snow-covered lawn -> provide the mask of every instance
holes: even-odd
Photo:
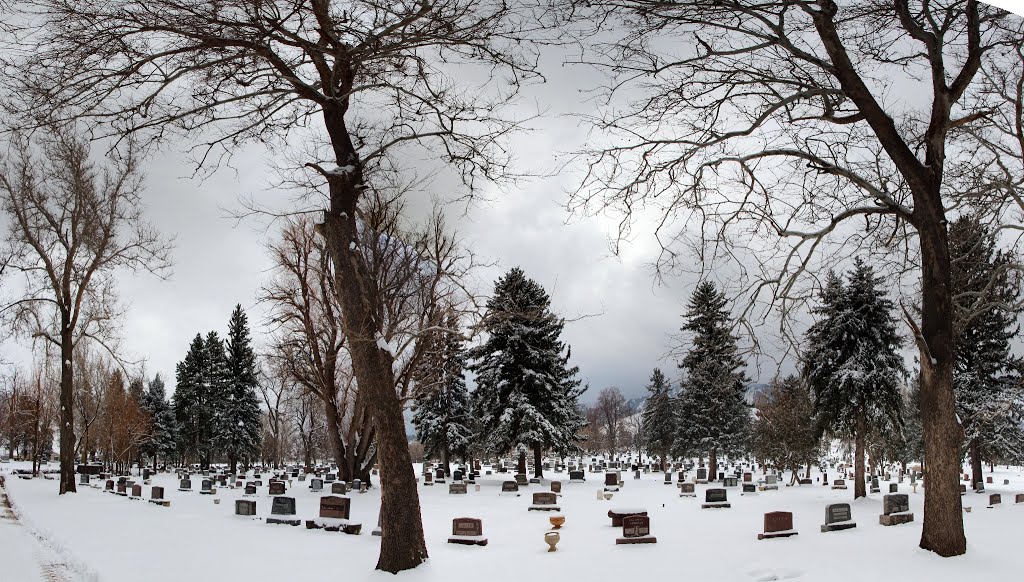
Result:
[[[626,486],[609,501],[595,499],[604,475],[590,473],[586,484],[569,484],[566,473],[548,475],[563,482],[560,514],[566,516],[557,553],[548,553],[543,537],[549,529],[548,512],[527,511],[532,492],[549,491],[548,482],[523,488],[520,497],[499,496],[500,484],[510,475],[481,476],[479,492],[470,484],[468,495],[449,495],[447,485],[419,486],[430,562],[399,578],[419,581],[486,580],[490,582],[517,582],[541,577],[546,580],[710,580],[719,581],[798,580],[817,582],[908,580],[947,582],[970,580],[1020,580],[1024,573],[1021,533],[1024,529],[1024,504],[1014,505],[1014,493],[1024,492],[1024,470],[997,468],[985,495],[968,492],[963,502],[974,510],[964,515],[969,545],[968,555],[945,560],[917,548],[923,516],[923,489],[910,496],[915,522],[890,528],[879,525],[883,494],[873,494],[852,504],[856,529],[820,534],[826,503],[852,502],[853,490],[834,491],[819,484],[791,487],[741,497],[739,487],[727,490],[732,509],[700,509],[706,485],[697,485],[698,498],[679,498],[677,487],[663,484],[663,474],[648,474],[638,481],[625,474]],[[259,519],[234,516],[234,500],[242,497],[242,490],[219,489],[215,496],[178,492],[175,476],[156,476],[154,484],[164,486],[170,508],[108,494],[85,486],[78,495],[57,496],[57,481],[7,478],[10,499],[25,525],[56,548],[88,578],[101,582],[177,582],[181,580],[345,580],[392,579],[390,574],[374,573],[380,538],[369,535],[377,521],[379,490],[352,494],[352,520],[364,524],[359,536],[264,523],[272,502],[265,483],[256,497]],[[646,507],[657,545],[615,545],[622,528],[613,528],[606,512],[612,507]],[[482,547],[447,544],[453,517],[480,517],[489,545]],[[793,511],[797,537],[758,541],[765,511]],[[306,482],[294,481],[288,494],[295,496],[300,520],[317,516],[319,496],[331,494],[327,483],[323,493],[311,493]],[[19,565],[34,559],[16,546],[0,546],[0,581],[18,581]],[[1003,504],[995,509],[986,509],[988,493],[1002,493]],[[911,493],[906,481],[899,492]],[[198,490],[200,479],[193,476],[193,487]]]

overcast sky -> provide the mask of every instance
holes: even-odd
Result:
[[[570,217],[564,208],[568,190],[577,184],[579,167],[572,167],[556,176],[533,180],[503,191],[492,190],[484,203],[451,209],[449,218],[469,248],[496,266],[477,273],[486,293],[497,276],[516,265],[549,290],[555,310],[570,320],[564,333],[583,381],[591,386],[588,402],[605,386],[619,386],[628,398],[641,395],[652,368],[659,365],[673,380],[678,376],[673,359],[664,357],[671,350],[695,277],[684,275],[657,285],[649,265],[656,257],[656,247],[649,230],[640,230],[618,257],[611,256],[609,245],[616,221],[607,217]],[[264,334],[264,308],[256,302],[259,287],[268,279],[269,259],[264,247],[277,228],[257,219],[238,223],[229,213],[247,195],[278,207],[289,195],[268,189],[275,176],[269,168],[269,153],[255,146],[236,153],[232,165],[203,180],[191,179],[192,169],[180,151],[162,151],[147,163],[146,211],[154,226],[175,239],[173,276],[164,282],[148,276],[122,277],[119,291],[128,308],[122,336],[128,357],[145,358],[147,375],[162,373],[173,387],[174,370],[195,334],[215,330],[223,334],[232,308],[239,302],[248,313],[258,342]],[[563,65],[559,55],[552,55],[541,64],[549,82],[531,90],[527,96],[549,107],[544,118],[533,123],[539,130],[514,140],[513,147],[521,169],[542,172],[558,166],[556,155],[578,148],[587,139],[585,127],[572,114],[590,110],[579,90],[593,83],[593,71]],[[768,381],[777,369],[769,357],[749,373],[755,380]],[[3,351],[23,361],[25,351],[8,344]],[[1021,1],[997,1],[996,5],[1011,6],[1021,13]]]

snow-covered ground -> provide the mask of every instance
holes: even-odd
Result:
[[[931,582],[961,582],[965,580],[1020,580],[1024,574],[1024,554],[1019,547],[1024,524],[1024,504],[1014,505],[1014,493],[1024,492],[1024,470],[997,468],[985,495],[968,492],[963,502],[974,510],[963,515],[970,548],[965,556],[945,560],[917,548],[923,516],[922,488],[910,496],[914,523],[884,528],[877,521],[882,509],[882,493],[852,503],[857,529],[820,534],[826,503],[852,502],[853,490],[834,491],[819,484],[791,487],[741,497],[739,487],[727,490],[732,509],[700,509],[706,485],[697,485],[698,498],[679,498],[677,486],[663,485],[663,474],[648,474],[638,481],[625,474],[626,486],[609,501],[595,499],[604,475],[588,474],[587,484],[570,484],[565,473],[548,477],[562,480],[561,514],[566,516],[557,553],[548,553],[542,536],[550,529],[547,512],[527,511],[533,492],[549,490],[548,482],[523,488],[520,497],[499,496],[500,485],[509,475],[483,476],[467,495],[449,495],[447,485],[419,486],[430,561],[400,579],[445,582],[470,578],[498,582],[516,582],[541,577],[547,580],[705,580],[745,582],[775,580],[838,582],[893,580],[927,580]],[[30,582],[36,579],[38,537],[72,567],[66,577],[98,582],[177,582],[181,580],[391,580],[391,575],[374,571],[380,538],[369,535],[378,518],[379,490],[352,494],[352,520],[363,522],[363,533],[357,536],[265,523],[271,502],[265,485],[256,497],[259,519],[234,516],[234,500],[241,497],[242,490],[219,489],[215,496],[178,492],[175,476],[157,475],[153,484],[164,486],[170,508],[108,494],[85,486],[77,495],[57,496],[57,481],[7,477],[7,489],[22,524],[34,537],[8,534],[0,522],[0,582]],[[657,545],[615,545],[622,528],[613,528],[606,511],[617,506],[647,508]],[[453,517],[480,517],[489,545],[482,547],[447,544]],[[793,511],[797,537],[758,541],[765,511]],[[306,482],[295,481],[288,494],[296,497],[298,518],[316,517],[319,497],[331,492],[311,493]],[[986,509],[988,493],[1002,493],[1003,504],[995,509]],[[5,464],[0,471],[12,471],[18,464]],[[899,492],[911,493],[905,481]]]

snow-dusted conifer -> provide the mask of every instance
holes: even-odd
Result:
[[[805,377],[813,393],[815,412],[819,428],[841,438],[853,438],[855,442],[855,498],[865,496],[865,457],[866,441],[869,431],[902,431],[903,385],[906,374],[902,358],[898,352],[902,342],[897,332],[892,303],[882,288],[882,281],[867,264],[858,258],[845,283],[835,273],[830,273],[821,295],[821,304],[815,311],[819,318],[806,334],[807,348],[804,357]]]
[[[562,452],[572,451],[580,439],[579,431],[585,425],[578,412],[577,401],[581,391],[576,377],[577,369],[568,365],[569,354],[560,338],[565,323],[550,311],[550,298],[540,285],[526,277],[521,269],[515,267],[497,281],[493,297],[488,301],[483,326],[488,335],[487,341],[469,352],[473,362],[470,367],[477,375],[477,387],[474,398],[480,429],[479,437],[492,452],[519,450],[521,467],[525,465],[525,451],[530,448],[534,452],[535,476],[542,477],[541,454],[547,448]]]
[[[153,458],[154,467],[160,458],[166,461],[175,454],[177,446],[177,431],[174,413],[166,398],[164,382],[159,373],[149,382],[148,388],[142,398],[142,408],[150,419],[150,434],[140,449],[144,455]]]
[[[662,471],[666,470],[667,457],[673,446],[676,428],[674,403],[671,391],[671,386],[661,369],[655,368],[650,378],[650,383],[647,388],[649,394],[644,405],[642,416],[642,431],[643,441],[650,452],[660,455],[661,467]]]
[[[417,438],[424,447],[424,453],[429,458],[441,458],[446,472],[450,474],[450,459],[452,455],[466,459],[473,437],[472,426],[473,422],[470,396],[465,382],[464,371],[466,363],[463,342],[459,334],[458,318],[450,313],[443,329],[439,328],[426,334],[421,340],[428,343],[423,362],[416,373],[417,393],[412,422],[417,430]]]
[[[261,421],[259,401],[257,394],[257,367],[256,356],[251,345],[251,338],[246,315],[238,304],[231,315],[224,353],[225,375],[218,403],[217,420],[218,427],[215,437],[215,444],[217,451],[227,456],[232,474],[236,471],[238,461],[249,461],[258,457],[261,437]]]
[[[1021,289],[1012,267],[1016,260],[1009,254],[998,250],[991,229],[972,216],[964,216],[954,222],[949,231],[953,296],[957,302],[954,324],[954,363],[953,380],[958,412],[962,424],[975,483],[982,481],[982,460],[1003,459],[1008,462],[1020,460],[1024,450],[1024,436],[1021,425],[1024,414],[1024,398],[1021,391],[1021,359],[1011,353],[1010,342],[1018,333],[1017,314],[1012,307],[1020,302]]]
[[[717,457],[719,453],[738,454],[746,450],[751,412],[744,399],[746,387],[749,381],[744,372],[745,363],[739,355],[736,336],[732,332],[732,321],[724,292],[719,291],[711,281],[704,281],[697,286],[690,299],[682,331],[691,337],[691,346],[679,366],[683,372],[676,402],[676,431],[673,450],[678,456],[709,455],[709,475],[717,475]]]

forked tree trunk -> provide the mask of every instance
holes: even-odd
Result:
[[[350,482],[354,479],[348,463],[346,463],[345,446],[340,433],[339,420],[337,405],[333,398],[323,398],[325,412],[329,445],[334,462],[338,465],[339,480]]]
[[[325,239],[335,271],[336,284],[343,315],[343,328],[348,339],[353,371],[360,389],[367,397],[367,406],[376,428],[382,495],[381,505],[382,539],[377,569],[393,573],[414,568],[428,558],[422,524],[417,484],[406,435],[401,403],[398,397],[392,366],[394,356],[382,347],[380,298],[363,256],[358,251],[359,234],[356,221],[358,200],[364,187],[361,164],[346,127],[344,117],[348,102],[341,101],[322,105],[325,124],[338,165],[351,165],[353,171],[333,173],[328,178],[330,205],[320,229]],[[342,79],[342,85],[350,88],[353,78]],[[339,75],[351,75],[351,71],[341,69]]]
[[[854,497],[855,499],[867,496],[865,482],[865,456],[866,422],[863,413],[858,413],[856,423],[854,462],[855,471],[854,476]]]
[[[73,338],[71,333],[70,316],[64,312],[61,319],[62,326],[61,343],[61,364],[60,399],[61,410],[59,414],[60,424],[60,451],[59,455],[60,477],[59,494],[77,492],[74,467],[75,453],[74,415],[74,398],[72,357],[73,353]]]

